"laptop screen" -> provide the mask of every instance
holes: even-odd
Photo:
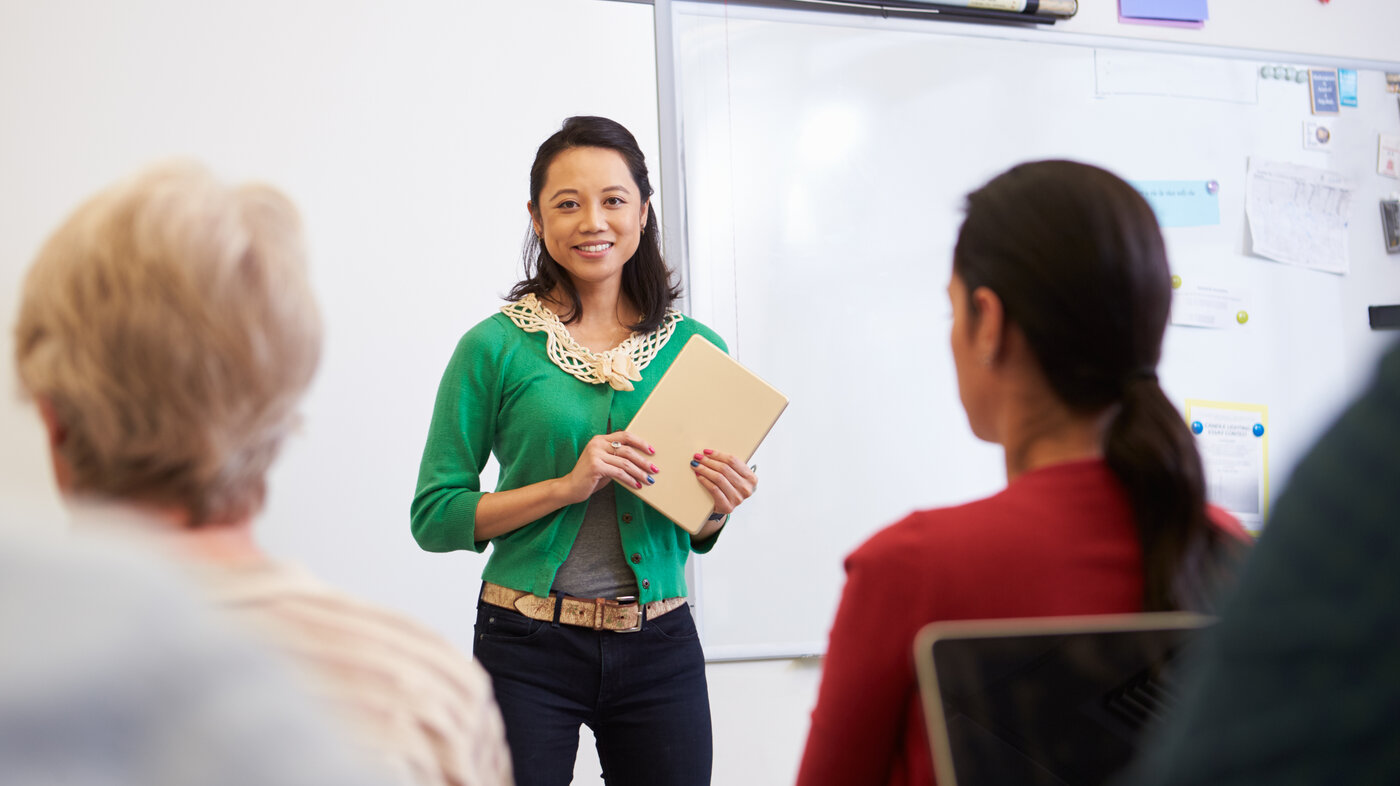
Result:
[[[1191,614],[1164,613],[1091,617],[937,623],[923,630],[916,645],[916,660],[935,765],[941,786],[988,786],[992,784],[1048,784],[1076,786],[1108,783],[1134,756],[1143,728],[1159,720],[1173,705],[1177,690],[1175,675],[1183,649],[1209,618]]]

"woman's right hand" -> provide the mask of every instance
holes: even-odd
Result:
[[[649,444],[624,430],[597,436],[590,439],[571,472],[564,478],[574,502],[583,502],[613,479],[638,489],[655,482],[655,476],[660,470],[651,460],[654,450]]]
[[[584,501],[613,479],[639,489],[654,481],[654,475],[660,470],[649,460],[655,451],[649,444],[624,431],[593,437],[586,445],[575,466],[567,475],[509,490],[487,493],[480,498],[475,513],[474,536],[476,541],[485,541],[513,531],[554,512],[564,506]]]

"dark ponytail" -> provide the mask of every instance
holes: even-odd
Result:
[[[1145,610],[1207,609],[1220,567],[1230,550],[1207,514],[1202,463],[1182,417],[1166,398],[1154,375],[1170,310],[1170,275],[1161,234],[1150,206],[1130,185],[1103,169],[1068,161],[1043,161],[1014,167],[971,195],[954,255],[954,268],[970,293],[978,287],[989,287],[1003,302],[1006,318],[1021,329],[1057,396],[1071,409],[1084,415],[1114,410],[1103,444],[1105,461],[1127,490],[1142,546]]]
[[[1144,609],[1150,611],[1185,609],[1208,612],[1223,544],[1219,533],[1206,514],[1204,471],[1193,438],[1180,415],[1166,397],[1154,377],[1128,380],[1119,410],[1106,431],[1104,449],[1105,461],[1127,489],[1133,507],[1144,558]]]

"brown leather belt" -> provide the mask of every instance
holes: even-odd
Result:
[[[620,632],[635,632],[641,629],[643,618],[643,604],[600,598],[592,599],[564,596],[562,602],[553,594],[542,598],[525,591],[517,590],[484,581],[481,600],[489,604],[514,610],[532,619],[553,622],[556,604],[560,606],[559,619],[561,623],[593,629]],[[645,619],[654,619],[680,607],[687,602],[684,596],[645,603]]]

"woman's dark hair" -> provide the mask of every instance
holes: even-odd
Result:
[[[1207,517],[1202,463],[1184,420],[1165,396],[1154,375],[1171,306],[1171,276],[1160,231],[1151,207],[1133,187],[1104,169],[1069,161],[1042,161],[1015,166],[970,195],[954,254],[954,268],[969,292],[985,286],[1001,299],[1007,320],[1019,326],[1055,393],[1072,411],[1089,414],[1117,407],[1105,435],[1105,461],[1128,490],[1142,547],[1145,610],[1207,609],[1226,540]]]
[[[530,202],[538,210],[540,196],[550,165],[559,154],[569,149],[587,147],[614,150],[622,156],[644,202],[653,195],[644,156],[634,137],[625,127],[610,119],[593,116],[575,116],[565,120],[562,127],[539,146],[530,174]],[[637,324],[627,326],[636,331],[649,332],[660,326],[668,309],[680,293],[661,254],[655,210],[649,210],[637,250],[623,267],[622,292],[639,310],[641,315]],[[506,298],[515,302],[529,293],[544,298],[557,288],[570,298],[571,312],[560,317],[566,322],[576,321],[582,314],[582,303],[569,275],[550,255],[531,227],[527,232],[523,252],[525,278],[516,284]]]

